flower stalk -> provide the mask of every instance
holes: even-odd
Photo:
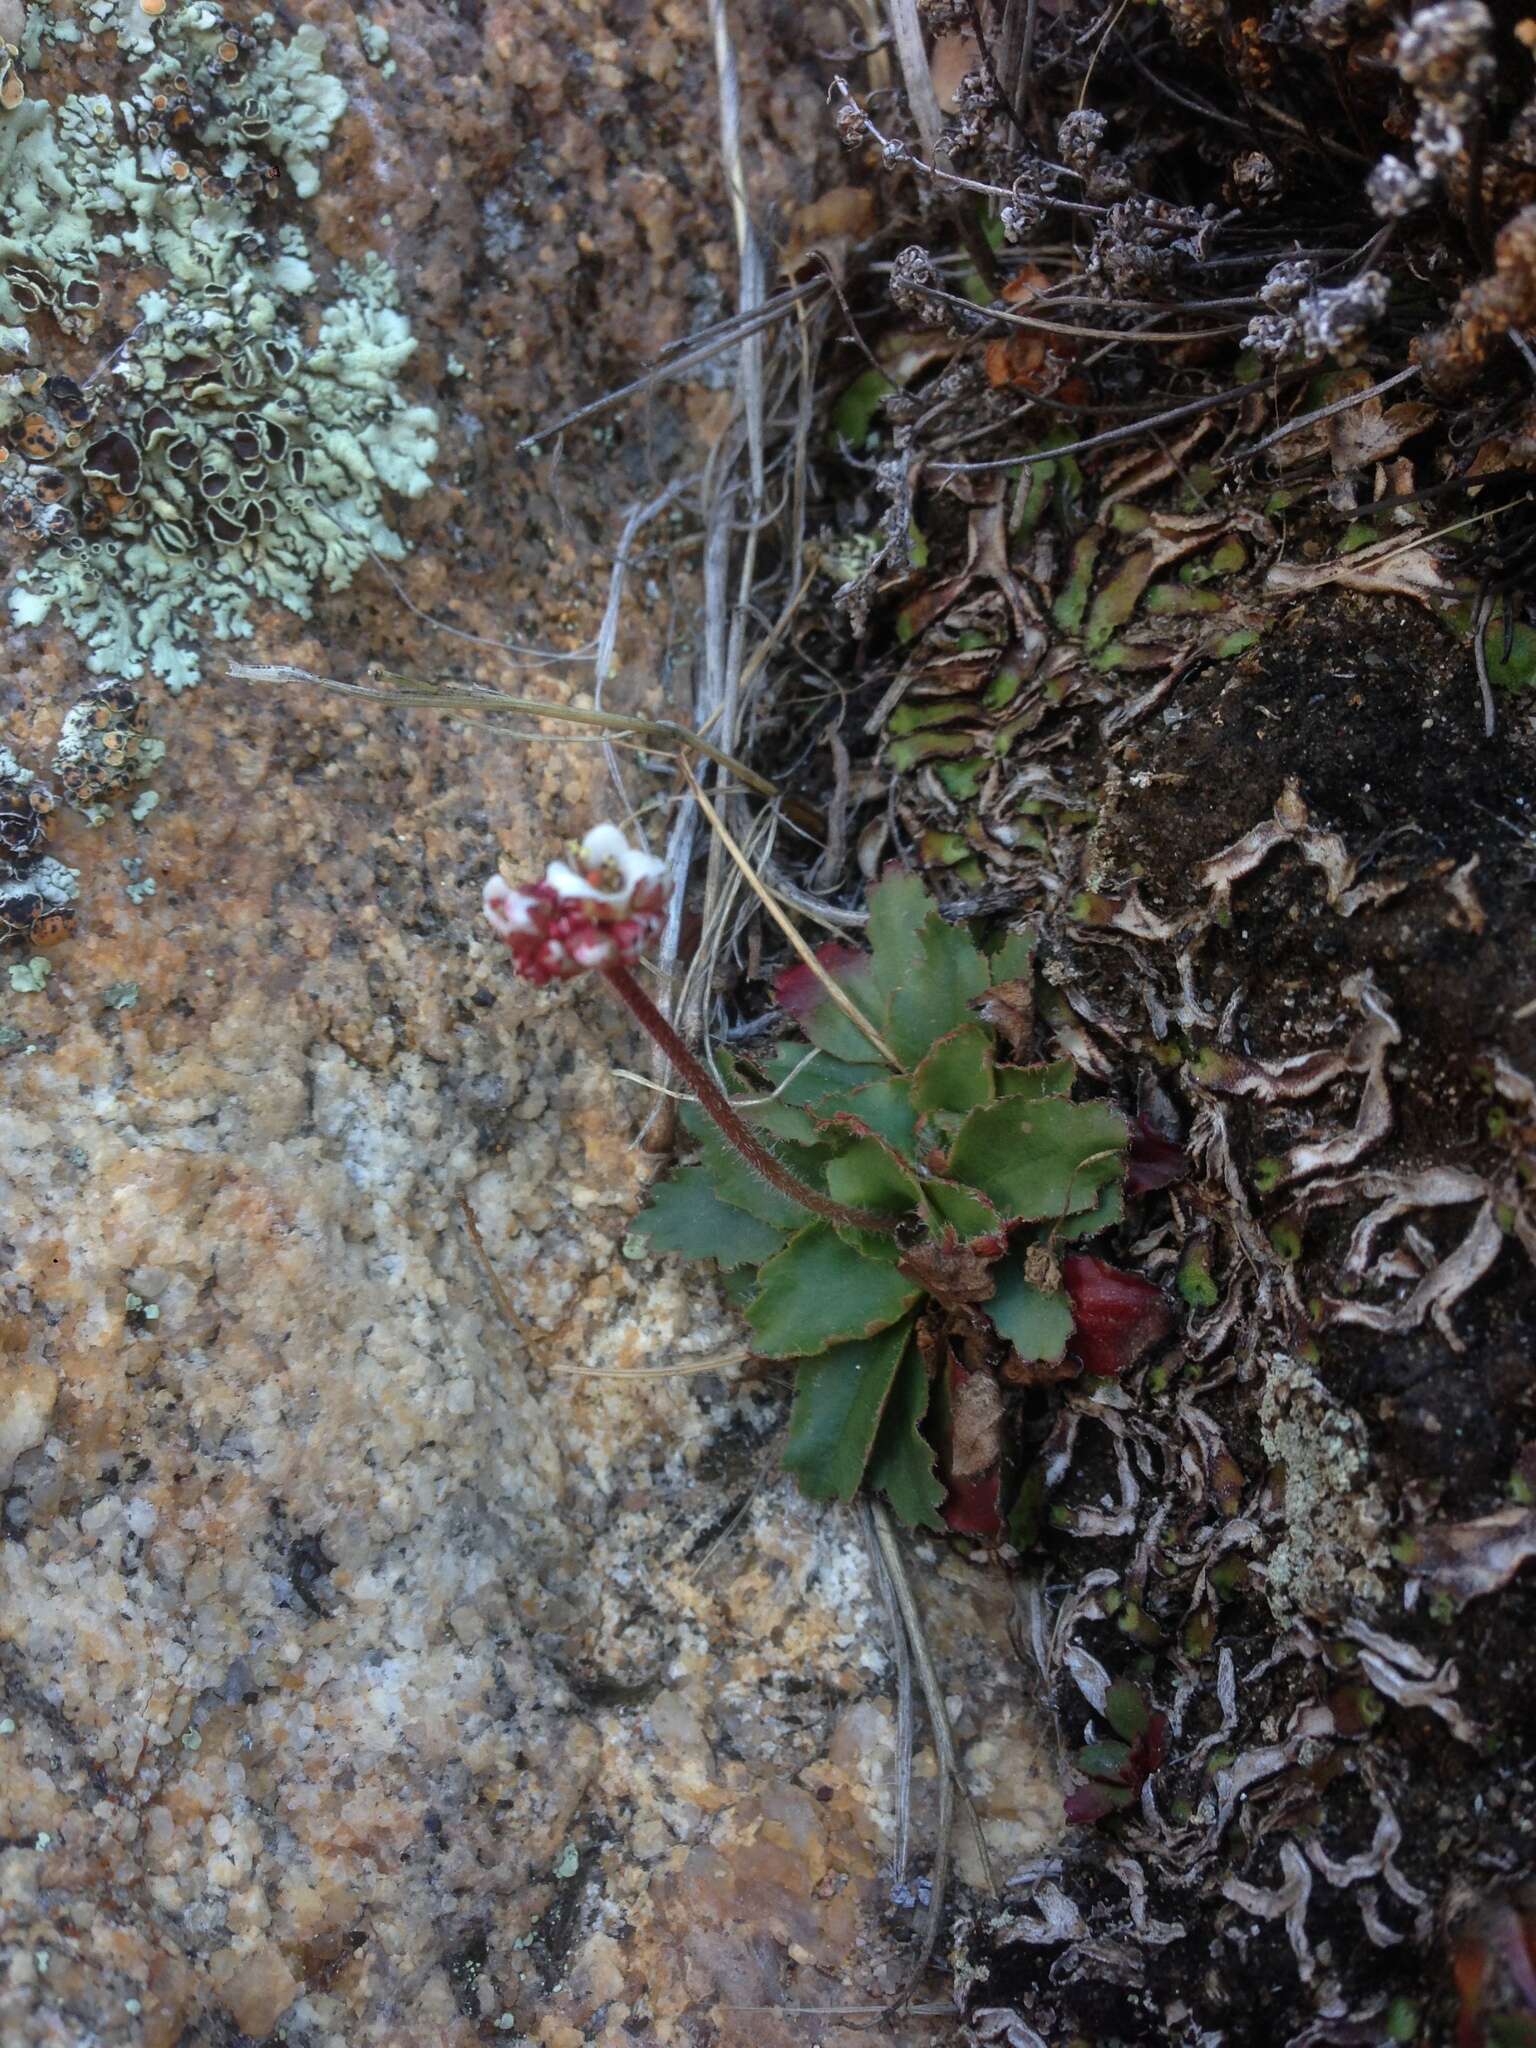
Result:
[[[662,928],[666,895],[663,862],[627,842],[617,826],[595,826],[575,850],[575,863],[550,862],[542,881],[515,889],[497,873],[486,883],[484,897],[485,916],[510,953],[516,972],[538,987],[597,971],[691,1087],[699,1103],[734,1150],[761,1179],[795,1204],[835,1225],[894,1236],[898,1221],[885,1214],[841,1204],[800,1180],[751,1129],[630,972],[630,966]]]
[[[666,1056],[730,1145],[761,1178],[787,1198],[836,1225],[891,1235],[897,1230],[897,1218],[841,1204],[805,1184],[752,1131],[657,1006],[621,962],[612,962],[597,971]]]

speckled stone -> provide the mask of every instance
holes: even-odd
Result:
[[[517,2041],[548,2047],[852,2048],[862,2029],[791,2011],[878,2001],[902,1982],[902,1916],[886,1917],[894,1790],[891,1667],[857,1523],[803,1503],[774,1471],[787,1394],[780,1376],[580,1377],[705,1353],[733,1339],[732,1320],[695,1273],[623,1254],[648,1167],[633,1143],[644,1100],[613,1068],[642,1058],[601,991],[517,988],[478,925],[478,885],[497,855],[529,869],[606,807],[601,756],[313,694],[266,695],[225,683],[153,709],[169,751],[145,819],[60,820],[54,850],[81,870],[82,922],[40,993],[1,992],[0,1148],[7,1254],[0,1290],[6,1542],[0,1550],[0,2035],[10,2048],[148,2047],[283,2039],[320,2048]],[[514,451],[530,424],[632,372],[639,357],[726,308],[733,257],[714,158],[706,10],[677,0],[376,1],[398,69],[387,81],[361,57],[351,8],[321,0],[287,10],[325,25],[353,99],[309,224],[333,255],[380,245],[406,276],[420,390],[445,416],[440,487],[399,515],[417,550],[401,573],[412,603],[469,631],[574,648],[594,633],[616,518],[718,415],[716,384],[676,387],[618,432],[572,445],[558,471]],[[924,1592],[968,1770],[1001,1870],[1052,1837],[1060,1805],[1008,1639],[1012,1591],[999,1577],[930,1559]],[[370,660],[572,694],[590,671],[520,669],[426,624],[374,575],[301,627],[272,613],[250,652],[349,676]],[[765,210],[807,201],[828,158],[815,60],[787,61],[821,17],[748,9],[743,56]],[[635,584],[620,687],[653,702],[687,668],[690,564],[658,554]],[[39,766],[83,677],[67,636],[27,633],[5,644],[7,736]],[[504,1324],[462,1226],[469,1202],[526,1334]],[[911,2045],[953,2039],[953,2022],[908,2019],[883,2037]],[[932,1811],[932,1752],[918,1755],[917,1838]]]

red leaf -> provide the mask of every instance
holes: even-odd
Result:
[[[1127,1788],[1095,1781],[1076,1788],[1067,1794],[1064,1803],[1065,1816],[1069,1822],[1086,1825],[1093,1824],[1123,1810],[1131,1804],[1134,1796]]]
[[[1148,1348],[1166,1336],[1173,1325],[1172,1311],[1158,1288],[1143,1277],[1122,1271],[1089,1254],[1073,1253],[1061,1260],[1062,1278],[1072,1305],[1075,1326],[1071,1349],[1088,1373],[1104,1376],[1118,1376],[1134,1364]]]
[[[1167,1716],[1160,1711],[1154,1711],[1149,1717],[1146,1727],[1132,1744],[1128,1771],[1134,1774],[1134,1783],[1138,1790],[1141,1784],[1161,1767],[1167,1756],[1169,1728]]]
[[[1187,1172],[1187,1160],[1181,1148],[1162,1136],[1143,1112],[1133,1122],[1125,1186],[1127,1194],[1134,1196],[1162,1188],[1184,1177]]]
[[[782,970],[775,982],[775,994],[780,1007],[794,1018],[807,1016],[828,998],[824,985],[808,965],[801,964]],[[853,968],[867,963],[870,957],[865,951],[832,940],[816,949],[815,959],[834,980]]]
[[[954,1532],[985,1538],[997,1537],[1003,1533],[1004,1519],[1000,1510],[1001,1472],[995,1469],[974,1478],[951,1482],[947,1498],[941,1510],[943,1520]]]
[[[1486,1943],[1473,1937],[1458,1942],[1452,1952],[1452,1970],[1459,2001],[1459,2009],[1456,2039],[1457,2048],[1477,2048],[1486,2038],[1480,2023],[1483,2006],[1483,1996],[1490,1970],[1491,1955]]]

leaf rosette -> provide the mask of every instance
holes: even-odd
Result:
[[[1168,1333],[1172,1315],[1159,1289],[1075,1247],[1121,1220],[1132,1128],[1113,1106],[1075,1098],[1073,1063],[1028,1061],[1033,937],[1014,933],[986,948],[943,917],[917,877],[892,873],[871,891],[867,951],[829,945],[817,958],[846,1001],[840,1005],[809,967],[786,971],[776,993],[798,1032],[724,1068],[733,1110],[792,1177],[820,1198],[817,1214],[765,1179],[694,1105],[683,1116],[699,1157],[659,1182],[635,1227],[655,1251],[714,1261],[746,1320],[756,1355],[793,1364],[797,1383],[784,1462],[810,1498],[848,1501],[865,1485],[881,1492],[904,1524],[996,1537],[1008,1526],[1003,1501],[1018,1479],[1005,1448],[1008,1390],[1091,1374],[1117,1374]],[[837,1206],[892,1225],[883,1231],[837,1221]]]

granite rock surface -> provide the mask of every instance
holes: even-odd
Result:
[[[730,1315],[686,1269],[625,1258],[624,1239],[650,1167],[633,1141],[646,1101],[615,1069],[643,1059],[601,992],[517,988],[477,923],[478,886],[495,858],[526,871],[607,807],[602,756],[337,698],[212,682],[175,702],[151,686],[158,806],[58,822],[54,850],[81,873],[81,922],[39,990],[0,987],[0,1155],[7,1255],[1,1280],[0,1911],[6,1931],[0,2036],[22,2048],[243,2042],[770,2048],[864,2040],[864,2024],[793,2009],[870,2005],[900,1984],[912,1913],[890,1910],[894,1792],[892,1667],[857,1520],[805,1505],[774,1471],[787,1387],[741,1371],[622,1377],[732,1343]],[[336,259],[377,247],[399,269],[420,349],[409,374],[442,423],[435,489],[397,515],[413,551],[393,584],[370,573],[303,627],[274,610],[245,654],[353,676],[368,662],[573,695],[592,685],[580,664],[522,667],[442,629],[575,650],[595,631],[620,509],[699,454],[724,402],[718,376],[666,389],[621,430],[573,444],[558,467],[517,453],[518,436],[729,307],[734,254],[717,165],[707,10],[678,0],[376,0],[395,69],[368,62],[351,6],[299,0],[351,95],[305,228]],[[925,1597],[970,1781],[1001,1871],[1052,1838],[1060,1803],[1010,1643],[1006,1583],[929,1560]],[[764,218],[784,217],[833,181],[812,44],[848,34],[835,10],[741,9],[742,59]],[[657,545],[636,580],[619,652],[630,700],[685,704],[694,556]],[[69,634],[50,628],[5,641],[6,739],[39,768],[85,678]],[[464,1226],[470,1205],[519,1327],[503,1319]],[[916,2044],[954,2038],[953,2021],[908,2017],[883,2038]],[[919,1736],[917,1837],[931,1809],[933,1754]]]

